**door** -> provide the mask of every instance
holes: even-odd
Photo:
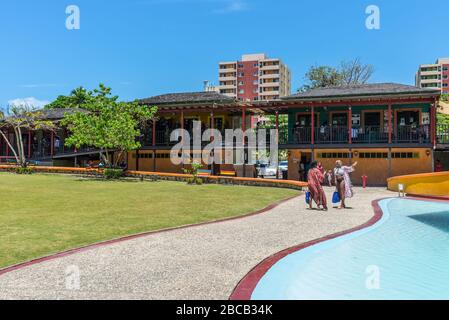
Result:
[[[382,121],[381,112],[364,112],[364,124],[363,131],[361,135],[360,139],[367,143],[384,142],[385,138],[388,142],[388,136],[383,136],[381,129]]]
[[[419,127],[420,122],[419,115],[419,111],[408,110],[406,111],[399,111],[397,112],[395,141],[400,142],[404,142],[408,143],[420,140],[420,137],[424,136],[422,132],[420,132]]]
[[[334,126],[345,126],[345,128],[348,124],[348,115],[345,111],[344,113],[333,113],[331,116],[331,125]]]
[[[380,127],[381,125],[381,113],[379,112],[368,112],[364,113],[364,126],[367,127]]]
[[[297,125],[299,125],[299,127],[311,127],[312,122],[311,119],[311,114],[298,114],[297,117]],[[315,122],[315,127],[318,127],[318,114],[315,114],[314,120]]]
[[[398,127],[405,126],[410,126],[415,125],[415,126],[419,125],[419,111],[401,111],[397,112],[397,125]]]

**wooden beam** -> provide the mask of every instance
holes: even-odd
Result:
[[[390,103],[388,106],[388,139],[388,143],[391,144],[392,142],[392,106]]]

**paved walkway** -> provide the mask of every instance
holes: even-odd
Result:
[[[356,196],[347,203],[355,209],[342,210],[332,209],[327,212],[305,210],[304,196],[289,201],[266,213],[241,219],[151,235],[98,248],[34,265],[5,274],[0,277],[0,299],[227,299],[238,282],[256,265],[267,257],[281,250],[318,238],[363,224],[373,216],[371,205],[372,200],[396,195],[380,188],[372,188],[366,190],[356,189]],[[330,200],[333,189],[328,189],[327,193]],[[76,276],[79,269],[79,290]]]

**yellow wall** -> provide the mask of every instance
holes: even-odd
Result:
[[[173,165],[170,158],[156,158],[156,168],[154,168],[154,158],[139,158],[139,171],[155,171],[173,173],[183,173],[182,166]],[[135,151],[128,153],[128,170],[136,170],[136,164]],[[146,150],[140,150],[139,153],[141,155],[146,153],[150,154],[154,151]],[[171,150],[167,150],[159,151],[158,149],[157,154],[169,154]]]
[[[432,150],[422,148],[398,149],[393,148],[392,153],[396,152],[407,153],[419,153],[419,157],[410,159],[391,159],[391,164],[389,158],[359,158],[360,153],[388,153],[388,148],[370,149],[365,149],[353,148],[353,159],[343,158],[323,158],[319,157],[319,153],[349,153],[349,149],[319,149],[314,151],[314,159],[322,164],[326,170],[333,169],[335,165],[335,160],[342,160],[345,166],[357,161],[358,165],[355,172],[351,176],[353,183],[358,185],[362,184],[362,176],[365,175],[368,177],[368,186],[386,186],[388,177],[393,176],[415,173],[421,173],[432,172],[432,156],[425,153]],[[294,158],[300,158],[301,150],[290,150],[289,163],[289,179],[298,180],[298,164],[294,162]]]
[[[393,177],[388,180],[388,189],[392,191],[398,191],[398,185],[403,183],[405,193],[410,194],[417,195],[438,196],[442,196],[449,197],[449,172],[441,172],[439,173],[432,173],[402,176]]]

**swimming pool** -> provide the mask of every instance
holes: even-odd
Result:
[[[379,205],[383,212],[383,217],[371,227],[337,238],[314,245],[289,255],[275,263],[260,280],[251,296],[253,300],[268,299],[280,300],[299,299],[367,299],[371,300],[382,299],[449,299],[449,204],[441,202],[430,202],[398,198],[379,201]]]

